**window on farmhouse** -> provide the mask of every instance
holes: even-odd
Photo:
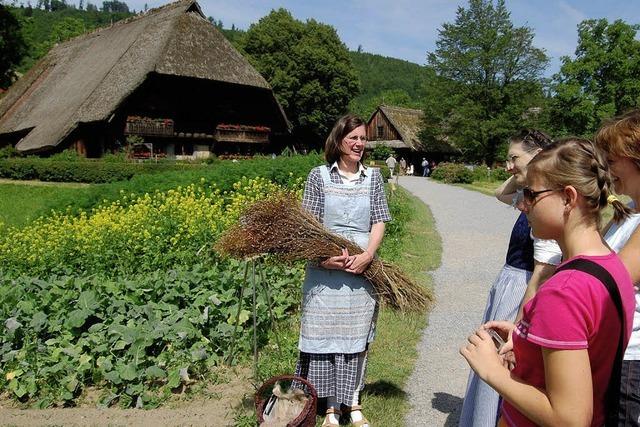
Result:
[[[384,134],[384,130],[383,126],[379,125],[377,127],[377,138],[379,139],[383,138]]]

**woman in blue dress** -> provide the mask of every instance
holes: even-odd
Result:
[[[529,283],[531,289],[537,289],[537,284],[542,282],[552,274],[561,257],[560,249],[555,242],[535,239],[531,238],[531,230],[525,214],[521,212],[513,227],[504,265],[490,290],[481,324],[494,320],[515,320]],[[526,185],[526,173],[528,163],[540,150],[551,142],[550,138],[540,131],[532,130],[525,130],[510,139],[506,165],[506,169],[512,176],[508,179],[496,190],[495,195],[497,199],[516,208],[520,208],[521,196],[520,190]],[[459,424],[462,427],[496,427],[499,405],[499,394],[480,379],[471,371],[469,376]]]
[[[342,408],[349,412],[352,425],[365,427],[369,425],[361,410],[359,395],[364,386],[364,379],[367,360],[367,349],[374,336],[378,305],[373,286],[362,274],[373,259],[384,235],[385,223],[391,219],[383,187],[383,180],[379,169],[365,167],[361,161],[367,139],[365,122],[353,115],[347,115],[338,120],[325,143],[325,157],[327,164],[313,169],[308,176],[303,197],[303,207],[315,215],[327,228],[359,245],[364,251],[359,254],[349,254],[345,249],[342,254],[317,263],[308,263],[304,282],[299,346],[300,354],[295,373],[315,385],[319,397],[327,399],[327,411],[323,427],[337,427]]]

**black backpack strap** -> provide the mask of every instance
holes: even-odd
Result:
[[[622,364],[625,348],[624,344],[625,328],[625,320],[620,293],[616,282],[608,271],[598,264],[588,260],[579,258],[568,262],[556,269],[556,273],[565,270],[577,270],[587,273],[601,281],[608,291],[611,298],[617,310],[621,326],[617,349],[613,367],[610,379],[605,396],[605,401],[606,415],[605,426],[610,427],[618,425],[618,418],[619,398]]]

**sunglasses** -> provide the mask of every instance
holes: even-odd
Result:
[[[534,205],[538,196],[540,195],[548,192],[559,191],[559,189],[546,189],[538,191],[534,191],[527,187],[525,187],[522,191],[523,195],[523,199],[526,205],[530,207]]]

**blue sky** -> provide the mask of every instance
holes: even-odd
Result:
[[[281,7],[288,9],[297,19],[304,20],[311,18],[333,26],[343,41],[350,49],[355,50],[361,44],[364,51],[403,59],[420,64],[425,64],[427,52],[433,51],[442,23],[454,21],[458,6],[468,4],[465,0],[255,0],[199,0],[205,14],[223,22],[225,27],[235,26],[244,29],[274,9]],[[507,0],[506,5],[516,26],[527,25],[534,30],[536,47],[544,48],[551,59],[546,75],[550,75],[558,71],[560,64],[560,56],[573,55],[577,41],[577,24],[584,19],[597,18],[606,18],[611,21],[619,18],[631,23],[640,22],[640,0],[604,0],[590,1],[568,0]],[[150,7],[157,7],[167,2],[159,0],[126,0],[129,7],[138,10],[143,9],[145,2]],[[92,3],[102,3],[96,0]]]

